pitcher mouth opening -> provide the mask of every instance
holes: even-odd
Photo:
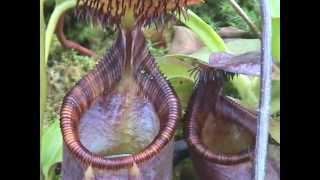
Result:
[[[172,141],[181,111],[179,102],[177,96],[169,82],[165,79],[158,69],[155,61],[147,49],[145,40],[141,31],[137,31],[131,32],[125,32],[119,33],[117,41],[111,49],[106,57],[96,67],[96,68],[78,82],[64,98],[60,115],[61,119],[61,128],[64,141],[66,146],[73,156],[83,164],[95,168],[102,169],[119,170],[125,168],[129,168],[135,163],[138,165],[149,160],[157,155],[166,145]],[[123,67],[131,64],[126,61],[128,57],[137,60],[133,67],[134,77],[144,95],[155,108],[155,112],[159,118],[160,127],[159,132],[155,137],[152,142],[139,152],[124,156],[112,157],[98,154],[91,151],[82,144],[80,140],[79,131],[80,121],[84,114],[91,106],[97,98],[109,93],[119,81],[125,70]],[[132,48],[125,47],[129,44],[127,42],[132,43]],[[146,72],[143,74],[139,73],[142,69]],[[153,78],[146,78],[145,73]],[[135,48],[139,49],[139,51],[132,50]]]
[[[92,167],[104,169],[118,169],[131,167],[135,163],[139,164],[150,159],[156,155],[160,151],[172,140],[177,124],[177,119],[179,116],[179,106],[177,101],[174,95],[170,93],[166,97],[170,103],[165,103],[169,111],[166,120],[160,120],[160,129],[158,134],[151,143],[140,152],[133,154],[128,154],[125,156],[107,156],[99,155],[95,153],[89,151],[80,141],[79,135],[77,130],[79,125],[82,114],[87,109],[82,101],[85,100],[78,97],[80,92],[84,93],[79,86],[76,86],[66,97],[62,106],[61,115],[61,127],[63,135],[64,141],[71,152],[75,157],[83,163],[87,165],[91,165]],[[86,102],[87,106],[92,102]]]
[[[247,141],[248,145],[247,148],[242,148],[232,152],[225,152],[217,147],[214,151],[208,144],[208,139],[205,143],[203,130],[208,132],[206,133],[212,133],[210,138],[214,138],[212,135],[213,134],[212,130],[218,130],[217,127],[213,127],[204,129],[204,124],[209,125],[205,123],[211,118],[203,120],[204,121],[200,123],[198,119],[195,114],[199,112],[192,111],[189,116],[189,121],[186,127],[187,137],[187,141],[192,151],[201,157],[211,162],[224,165],[232,165],[241,163],[246,162],[253,159],[254,155],[254,144],[255,132],[251,130],[252,129],[244,124],[240,123],[245,120],[238,120],[234,119],[234,114],[239,112],[235,112],[231,113],[227,110],[224,111],[220,111],[216,117],[222,118],[221,122],[226,121],[225,123],[231,123],[235,125],[230,127],[240,126],[244,131],[247,131],[247,137],[252,136],[250,141]],[[221,95],[217,100],[220,101],[217,103],[232,103],[234,102],[230,99]],[[248,114],[251,118],[255,118],[254,114]],[[231,142],[222,142],[220,139],[220,143],[226,144]],[[240,109],[241,112],[245,112]],[[213,122],[207,122],[212,123]]]

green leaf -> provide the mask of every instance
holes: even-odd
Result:
[[[280,111],[280,80],[273,80],[272,83],[272,96],[270,113],[272,114],[276,113]],[[253,82],[252,83],[251,88],[257,98],[259,98],[260,94],[260,78],[258,78]],[[258,107],[259,103],[258,105],[259,102],[250,104],[252,107]]]
[[[278,64],[280,61],[280,18],[275,18],[273,19],[272,20],[272,53],[273,57]]]
[[[269,132],[272,138],[280,144],[280,119],[272,119],[270,123],[270,130]]]
[[[209,58],[212,52],[213,51],[210,51],[207,47],[203,47],[205,48],[202,48],[195,52],[190,55],[190,57],[194,57],[193,58],[201,60],[207,63],[209,63]]]
[[[43,171],[44,174],[47,178],[49,169],[53,164],[62,161],[62,137],[60,127],[59,120],[56,119],[49,127],[45,129],[42,139],[41,150],[41,164]]]
[[[280,0],[270,0],[271,12],[272,19],[273,18],[280,18]]]
[[[247,107],[251,109],[257,109],[259,101],[259,97],[256,92],[256,90],[255,88],[257,83],[259,83],[259,78],[257,77],[251,77],[244,75],[239,75],[231,80],[232,85],[236,88],[240,96],[241,100],[242,103]]]
[[[228,39],[225,43],[228,48],[232,53],[237,55],[252,51],[261,51],[261,44],[260,39]]]
[[[167,78],[171,83],[177,94],[180,100],[183,110],[185,110],[192,94],[195,78],[190,76],[189,70],[193,68],[194,67],[189,64],[179,60],[175,57],[165,57],[167,56],[160,58],[157,62],[159,66],[159,69],[165,74]]]
[[[184,78],[189,80],[194,81],[194,78],[190,76],[189,70],[193,68],[191,65],[180,60],[173,56],[165,56],[163,57],[158,59],[157,62],[159,66],[160,71],[164,73],[168,79],[175,78]]]
[[[198,16],[193,12],[190,10],[186,10],[185,13],[187,14],[187,18],[185,19],[182,17],[177,16],[180,21],[190,28],[193,32],[197,34],[202,42],[207,46],[210,51],[215,52],[223,52],[228,51],[222,39],[213,29],[212,27],[205,22]]]
[[[187,107],[190,99],[192,95],[193,91],[194,82],[189,79],[184,78],[180,77],[175,77],[177,78],[170,78],[169,80],[176,92],[178,97],[179,97],[181,105],[183,110],[186,110]]]
[[[280,61],[280,0],[270,0],[271,11],[272,21],[272,53],[273,57],[278,64]]]

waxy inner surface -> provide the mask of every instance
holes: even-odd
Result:
[[[138,86],[133,78],[129,75],[125,75],[112,92],[105,96],[98,97],[88,110],[81,118],[79,130],[80,138],[81,143],[90,151],[97,154],[105,156],[121,154],[131,154],[139,152],[151,143],[158,133],[160,128],[159,119],[152,104],[145,98],[142,95],[138,90]]]
[[[211,112],[205,120],[203,128],[201,132],[201,137],[203,142],[209,149],[211,151],[215,153],[236,154],[249,149],[253,144],[254,140],[254,136],[245,128],[237,124],[227,120],[222,120],[219,118],[214,117],[214,116]]]

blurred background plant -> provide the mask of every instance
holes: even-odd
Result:
[[[242,19],[234,9],[228,0],[206,0],[205,4],[196,5],[190,8],[193,11],[213,28],[218,31],[222,27],[227,27],[232,26],[241,29],[245,31],[251,31],[247,23]],[[252,19],[256,26],[261,27],[261,18],[259,4],[259,0],[235,0],[241,7],[248,16]]]
[[[41,52],[40,56],[41,90],[40,108],[41,114],[41,178],[46,179],[60,179],[60,163],[62,159],[62,139],[59,124],[59,111],[63,98],[69,89],[84,75],[93,68],[103,54],[110,48],[115,37],[115,31],[111,29],[104,30],[99,26],[84,22],[79,22],[73,15],[72,11],[75,5],[75,0],[40,0],[40,14],[41,18],[40,27],[41,32],[40,36]],[[187,11],[189,18],[177,20],[157,28],[153,27],[144,31],[151,51],[158,63],[161,70],[172,84],[182,102],[183,110],[185,110],[192,92],[195,81],[195,77],[189,75],[194,64],[192,60],[203,62],[208,62],[210,53],[224,51],[234,54],[239,54],[251,51],[260,51],[260,39],[231,5],[229,0],[207,0],[206,2],[192,7]],[[273,82],[272,118],[270,132],[272,143],[280,147],[280,37],[280,0],[270,0],[272,5],[273,29],[273,56],[278,77]],[[254,110],[258,107],[259,99],[259,77],[251,77],[240,75],[226,84],[225,94],[234,98],[246,106]],[[63,47],[55,34],[60,16],[64,16],[64,32],[66,37],[95,52],[95,57],[85,56],[73,49]],[[257,27],[261,27],[261,20],[259,4],[259,0],[236,0],[242,9]],[[191,161],[187,159],[177,165],[175,169],[175,179],[194,179],[194,175],[183,175],[183,173],[192,173]],[[176,140],[183,138],[181,127],[176,134]]]

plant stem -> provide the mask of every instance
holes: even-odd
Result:
[[[46,104],[47,94],[47,75],[46,71],[45,54],[45,46],[44,48],[45,40],[45,27],[43,10],[44,0],[40,0],[40,138],[42,137],[43,127],[43,118]]]
[[[261,34],[257,27],[256,27],[254,23],[250,18],[243,10],[235,0],[229,0],[229,1],[232,6],[237,12],[247,23],[254,33],[259,37],[261,37]]]
[[[272,43],[271,42],[272,38],[271,15],[270,8],[268,0],[262,0],[260,5],[262,16],[263,25],[262,38],[262,45],[261,49],[262,53],[261,79],[260,100],[260,108],[259,106],[260,111],[258,121],[258,131],[256,142],[255,173],[255,180],[265,180],[267,154],[268,136],[269,122],[271,95],[272,83],[271,85],[272,67],[272,51],[271,47]]]
[[[43,124],[44,115],[47,99],[47,70],[45,60],[45,46],[44,48],[45,42],[45,28],[44,15],[43,10],[44,0],[40,0],[40,145],[42,145]],[[40,167],[40,179],[43,179],[42,167],[41,169]]]
[[[46,38],[45,47],[45,61],[47,64],[47,58],[48,60],[50,46],[52,38],[56,29],[57,24],[60,16],[65,12],[70,9],[76,6],[76,1],[74,0],[67,0],[69,1],[65,1],[57,5],[56,6],[52,14],[51,15],[46,31],[46,35],[45,40]]]
[[[65,13],[63,13],[60,17],[58,23],[56,31],[57,37],[61,44],[64,48],[69,48],[73,49],[77,51],[81,54],[87,56],[93,57],[96,56],[96,52],[95,54],[92,50],[86,48],[79,44],[73,41],[67,39],[64,33],[64,25]]]

